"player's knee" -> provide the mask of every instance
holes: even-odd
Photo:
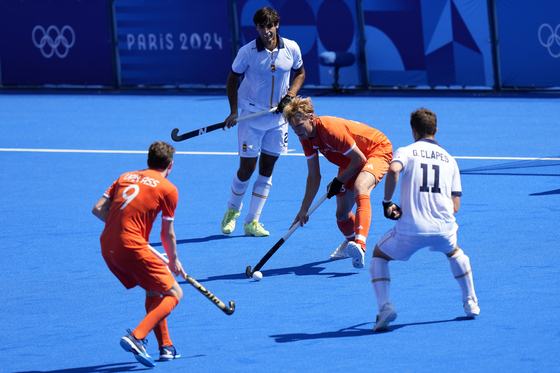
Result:
[[[454,250],[447,254],[445,255],[449,258],[456,258],[460,256],[465,253],[457,246],[456,246]]]
[[[183,296],[183,292],[181,287],[180,286],[176,281],[175,283],[171,289],[167,292],[164,294],[176,297],[179,301],[181,300]]]
[[[337,220],[340,221],[344,221],[350,218],[350,212],[339,211],[337,210],[335,214]]]

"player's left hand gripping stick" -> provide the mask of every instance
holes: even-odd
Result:
[[[250,264],[246,269],[246,275],[248,278],[252,278],[254,273],[260,270],[262,267],[270,258],[288,239],[297,229],[301,224],[294,224],[286,234],[273,246],[252,270]],[[327,194],[324,194],[316,204],[311,207],[311,209],[307,212],[306,216],[310,216],[327,198]]]

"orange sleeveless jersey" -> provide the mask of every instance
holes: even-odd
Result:
[[[335,117],[325,116],[321,116],[316,118],[316,136],[312,139],[300,139],[306,157],[308,158],[319,152],[325,156],[330,162],[338,166],[342,169],[346,168],[350,162],[350,157],[345,155],[350,151],[355,144],[367,158],[376,157],[386,158],[389,163],[392,157],[392,145],[386,136],[378,130],[359,122]]]
[[[157,171],[147,169],[140,171],[136,171],[123,174],[112,185],[105,194],[112,202],[104,230],[100,238],[103,256],[123,260],[138,259],[153,255],[147,247],[152,226],[158,214],[162,211],[162,219],[173,220],[178,200],[178,189]]]

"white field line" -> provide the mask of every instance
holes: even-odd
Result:
[[[93,150],[71,149],[41,149],[19,148],[0,148],[0,152],[35,152],[58,153],[86,153],[109,154],[147,154],[147,151],[121,150]],[[511,160],[522,161],[531,160],[554,161],[560,161],[560,158],[549,158],[527,157],[491,157],[469,156],[454,156],[455,159],[489,160]],[[177,151],[176,154],[185,155],[233,155],[237,156],[238,152],[208,152],[186,151]],[[304,156],[304,153],[288,153],[287,156]]]

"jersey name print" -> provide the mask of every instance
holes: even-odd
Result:
[[[129,172],[120,176],[104,194],[112,201],[111,207],[105,228],[100,238],[103,255],[121,259],[137,259],[152,255],[147,246],[152,225],[161,211],[162,219],[173,220],[178,200],[178,193],[177,188],[157,171],[148,169],[140,171]]]
[[[452,195],[461,196],[462,192],[459,169],[454,158],[447,153],[435,140],[422,139],[410,145],[396,150],[392,162],[400,162],[403,167],[401,174],[400,199],[399,204],[403,212],[402,216],[395,225],[397,232],[408,235],[439,235],[453,232],[456,228],[453,205]]]

